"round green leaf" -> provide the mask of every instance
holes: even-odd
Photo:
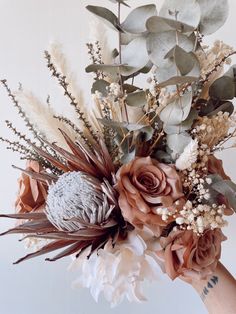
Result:
[[[191,26],[181,22],[171,19],[166,18],[159,16],[153,16],[147,20],[146,26],[148,31],[150,32],[154,32],[154,33],[166,31],[175,29],[176,30],[183,33],[190,33],[194,31],[194,28]]]
[[[230,100],[234,98],[236,93],[235,88],[235,83],[233,79],[228,76],[223,76],[215,81],[210,87],[209,91],[209,95],[213,98],[223,100]]]
[[[157,66],[162,68],[169,67],[170,63],[168,59],[165,59],[166,55],[177,45],[176,31],[165,31],[167,32],[157,33],[151,33],[148,35],[147,42],[147,48],[150,60]],[[194,42],[188,37],[180,33],[178,35],[178,45],[187,52],[191,52],[194,47]]]
[[[105,24],[106,24],[114,29],[119,30],[120,27],[118,18],[113,12],[108,9],[104,7],[88,5],[86,8],[89,11],[105,22]]]
[[[146,39],[143,37],[138,37],[130,42],[129,44],[122,49],[122,64],[129,66],[135,69],[133,73],[141,69],[148,63],[149,59],[149,58],[146,47]]]
[[[128,94],[127,99],[126,97],[126,102],[128,106],[137,107],[142,107],[146,105],[147,101],[147,97],[145,92],[143,91],[136,91],[136,92]]]
[[[181,133],[179,134],[173,134],[167,135],[167,145],[172,152],[171,156],[172,156],[173,159],[177,159],[184,150],[185,148],[190,142],[192,138],[191,137],[188,133]]]
[[[100,92],[105,98],[107,96],[108,92],[107,88],[109,87],[110,83],[104,80],[100,79],[94,82],[92,87],[91,92],[93,95],[96,91]]]
[[[152,5],[147,5],[141,6],[135,9],[130,13],[122,24],[122,29],[126,32],[134,34],[138,34],[146,32],[146,22],[148,18],[152,16],[157,14],[156,6],[151,4]]]
[[[191,109],[192,99],[192,92],[188,92],[183,95],[184,96],[179,96],[175,101],[169,104],[162,110],[160,114],[160,118],[164,123],[166,125],[177,125],[181,123],[187,119],[189,115]]]
[[[205,35],[209,35],[215,32],[221,27],[222,27],[227,19],[229,12],[229,5],[228,0],[197,0],[200,6],[201,12],[200,28],[200,32]]]
[[[163,5],[160,11],[160,16],[178,21],[193,27],[195,30],[198,26],[200,21],[201,13],[200,7],[196,0],[165,0]],[[212,0],[206,0],[209,2]]]

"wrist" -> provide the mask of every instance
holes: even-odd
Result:
[[[190,283],[200,296],[206,307],[209,313],[216,314],[234,314],[236,307],[236,300],[235,296],[236,292],[236,281],[223,265],[219,262],[214,273],[203,280],[192,280]]]

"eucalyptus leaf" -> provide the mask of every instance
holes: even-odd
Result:
[[[191,72],[195,64],[196,59],[195,58],[193,53],[189,53],[177,45],[176,46],[174,50],[174,57],[176,65],[180,72],[182,76],[186,75]]]
[[[136,38],[139,38],[140,36],[141,35],[127,33],[123,32],[119,35],[121,35],[121,45],[126,45],[130,43],[130,42]]]
[[[118,18],[113,12],[108,9],[104,7],[88,5],[86,8],[87,8],[87,10],[94,14],[99,18],[103,20],[106,24],[114,29],[119,30],[120,30],[120,27]]]
[[[129,73],[133,73],[134,72],[134,68],[129,66],[123,65],[111,64],[113,65],[97,64],[92,64],[88,66],[85,69],[87,73],[95,72],[99,71],[103,71],[104,72],[110,76],[115,80],[119,78],[119,74],[125,75],[129,75]]]
[[[122,24],[121,26],[124,31],[130,33],[134,34],[138,34],[145,33],[146,31],[146,22],[148,18],[152,16],[157,14],[156,6],[152,4],[148,5],[146,5],[136,8],[130,13]]]
[[[166,152],[161,150],[158,150],[155,152],[153,157],[159,161],[164,163],[171,164],[169,163],[174,163],[174,161],[170,154]]]
[[[228,0],[197,0],[200,6],[201,12],[201,18],[199,28],[201,33],[205,35],[209,35],[215,32],[221,27],[223,26],[227,19],[229,12],[229,5]]]
[[[236,80],[236,65],[232,65],[229,69],[224,75],[225,76],[232,78],[235,82]]]
[[[172,19],[166,18],[159,16],[153,16],[148,19],[146,25],[147,30],[152,33],[157,33],[166,31],[173,30],[173,29],[183,33],[190,33],[194,31],[194,27],[191,26]]]
[[[146,47],[146,39],[143,37],[138,37],[133,40],[126,46],[122,49],[122,64],[124,64],[133,68],[133,73],[129,73],[132,74],[143,68],[149,61],[149,58]]]
[[[198,26],[200,21],[201,13],[200,7],[196,0],[165,0],[163,5],[160,11],[159,15],[163,17],[179,21],[193,27],[195,30]]]
[[[231,115],[232,115],[234,111],[234,106],[232,102],[228,101],[226,102],[224,102],[218,107],[213,111],[208,114],[209,117],[214,116],[219,112],[224,112],[222,113],[228,112],[230,116]]]
[[[182,133],[178,134],[173,134],[167,135],[167,145],[172,152],[171,157],[175,160],[179,157],[184,150],[187,145],[189,144],[192,139],[190,135],[187,133]]]
[[[97,91],[101,93],[103,97],[106,97],[108,93],[107,89],[109,86],[111,84],[106,81],[101,79],[99,80],[97,80],[94,82],[91,90],[92,94],[95,94],[96,90]]]
[[[121,157],[121,162],[122,164],[126,164],[132,161],[135,157],[136,153],[136,149],[135,148],[133,149],[129,152],[125,154]]]
[[[137,91],[141,89],[140,88],[136,86],[129,84],[123,84],[123,88],[126,93],[129,94]]]
[[[165,68],[162,68],[158,67],[155,73],[155,77],[157,81],[160,84],[164,83],[164,86],[166,81],[167,85],[165,86],[171,86],[167,84],[169,84],[169,80],[174,77],[174,78],[178,75],[176,65],[173,59],[167,59],[167,63],[165,64]],[[170,84],[172,81],[171,79]],[[168,89],[169,91],[169,88]]]
[[[163,18],[159,16],[152,16],[147,20],[146,25],[147,30],[152,33],[159,33],[167,31],[169,31],[174,30],[172,29],[174,28],[167,24],[166,19]]]
[[[164,123],[166,125],[178,125],[184,121],[186,120],[189,115],[191,109],[192,99],[192,92],[187,92],[182,96],[178,96],[178,98],[173,102],[169,104],[162,110],[160,114],[160,118]]]
[[[188,37],[187,36],[180,33],[178,35],[178,39],[177,41],[176,35],[176,31],[172,30],[173,31],[168,31],[160,33],[150,33],[147,38],[147,48],[150,60],[157,66],[163,68],[168,67],[169,65],[169,60],[165,58],[168,53],[176,46],[178,40],[178,45],[187,52],[191,52],[194,47],[194,43],[193,40]]]
[[[146,91],[136,91],[136,92],[128,94],[126,100],[126,102],[128,106],[141,108],[146,105],[147,101]]]
[[[224,180],[218,175],[211,175],[208,177],[212,179],[212,183],[210,186],[210,188],[216,191],[220,194],[224,195],[230,205],[234,210],[236,213],[236,184],[229,180]]]
[[[209,95],[213,98],[223,100],[230,100],[234,98],[236,94],[236,86],[234,81],[231,77],[227,76],[222,76],[222,77],[218,79],[210,86],[209,91]]]
[[[119,70],[120,66],[118,65],[112,65],[96,64],[92,64],[88,66],[87,66],[85,70],[88,73],[100,71],[102,71],[114,77],[117,76],[118,78]]]
[[[179,134],[187,131],[191,129],[192,126],[194,121],[198,116],[197,110],[193,108],[192,108],[188,117],[185,121],[177,125],[169,125],[171,124],[164,125],[163,129],[166,134]]]

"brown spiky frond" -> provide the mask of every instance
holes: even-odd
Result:
[[[59,176],[45,171],[38,173],[32,171],[14,167],[39,182],[47,185],[53,189],[59,182],[61,178],[76,174],[83,176],[88,179],[88,187],[93,182],[94,193],[89,193],[92,206],[93,196],[99,195],[95,202],[98,200],[98,210],[97,214],[99,218],[97,221],[87,220],[79,212],[81,209],[78,205],[78,212],[74,211],[71,216],[69,206],[65,205],[65,215],[59,213],[57,217],[62,220],[57,224],[58,221],[53,221],[55,207],[51,212],[48,204],[44,212],[21,213],[9,215],[0,215],[1,218],[10,218],[20,220],[22,223],[0,235],[15,234],[23,234],[23,239],[32,238],[49,240],[49,243],[35,252],[28,254],[16,262],[16,264],[31,258],[58,250],[61,252],[52,258],[46,259],[49,261],[55,261],[63,257],[74,254],[78,257],[83,250],[90,247],[89,257],[95,251],[103,247],[110,239],[114,245],[118,239],[126,237],[128,230],[131,226],[124,221],[118,205],[116,192],[112,187],[115,170],[113,163],[105,144],[101,139],[92,150],[78,142],[75,144],[67,134],[60,130],[70,150],[65,150],[54,143],[50,143],[43,139],[41,139],[51,150],[61,156],[60,160],[41,147],[31,144],[33,150],[45,160],[50,163],[64,174]],[[90,203],[86,203],[88,198],[86,192],[73,194],[72,196],[77,196],[84,193],[85,207],[84,212],[86,216],[90,212]],[[84,203],[82,198],[81,205],[82,208]],[[76,206],[80,203],[75,200]],[[60,199],[57,206],[60,207]],[[63,229],[63,226],[70,227]],[[69,200],[73,199],[69,195]]]
[[[49,221],[45,213],[30,213],[6,215],[0,215],[1,218],[9,218],[21,220],[24,220],[25,222],[1,234],[1,236],[9,234],[20,234],[25,235],[23,239],[32,238],[50,240],[49,244],[44,246],[35,252],[26,255],[15,262],[14,264],[17,264],[26,260],[58,250],[61,250],[59,254],[51,258],[45,259],[48,261],[54,261],[75,253],[77,258],[82,253],[84,249],[90,247],[90,252],[88,257],[95,251],[103,247],[111,239],[114,246],[118,238],[125,238],[130,227],[123,219],[117,208],[108,220],[100,225],[85,223],[77,218],[73,219],[80,223],[81,228],[74,232],[60,231]]]
[[[61,157],[64,162],[53,156],[48,152],[37,146],[33,144],[30,144],[35,152],[50,163],[59,170],[65,173],[71,171],[82,171],[93,176],[101,179],[106,178],[111,182],[112,178],[112,174],[115,172],[115,168],[111,158],[104,142],[100,139],[98,144],[94,145],[94,149],[93,150],[86,147],[78,141],[77,143],[74,143],[68,135],[64,131],[60,130],[70,150],[66,150],[54,143],[50,143],[43,139],[41,139],[44,143]]]

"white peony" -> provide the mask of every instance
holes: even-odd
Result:
[[[84,287],[89,288],[91,293],[97,303],[100,294],[103,293],[106,299],[111,305],[113,307],[119,304],[126,297],[130,302],[133,301],[141,302],[146,300],[142,292],[142,283],[146,280],[152,281],[157,279],[160,270],[157,257],[153,250],[156,242],[152,237],[147,241],[143,241],[147,234],[138,234],[136,230],[132,232],[130,232],[127,239],[118,243],[113,247],[110,241],[107,243],[104,249],[100,249],[97,254],[93,254],[88,260],[87,258],[88,252],[85,251],[79,258],[74,260],[70,268],[78,270],[80,274],[78,279],[74,283],[74,287]]]

